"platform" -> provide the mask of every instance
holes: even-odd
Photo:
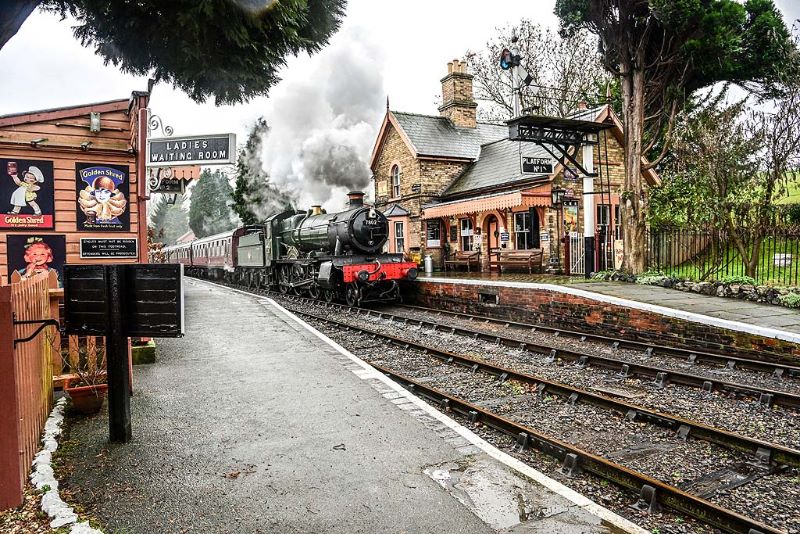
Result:
[[[204,282],[187,280],[186,305],[187,337],[161,341],[158,363],[135,367],[136,394],[132,400],[133,444],[108,446],[106,419],[101,416],[77,423],[71,430],[73,454],[79,461],[67,482],[75,497],[102,520],[111,532],[223,532],[304,533],[441,532],[464,533],[513,532],[574,533],[644,531],[502,452],[385,377],[271,301]],[[529,519],[520,523],[520,502],[530,503]]]
[[[535,284],[530,287],[542,287],[558,291],[571,292],[570,288],[577,290],[576,294],[593,293],[592,297],[602,301],[618,303],[631,307],[651,310],[667,315],[765,335],[774,335],[790,341],[800,342],[800,311],[780,306],[722,297],[704,295],[656,286],[617,282],[605,282],[572,277],[515,273],[435,273],[431,275],[421,275],[420,279],[455,279],[511,283]]]

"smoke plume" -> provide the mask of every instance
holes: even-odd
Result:
[[[368,162],[384,110],[383,61],[376,49],[357,28],[337,34],[330,46],[311,59],[301,78],[295,77],[278,85],[270,99],[271,109],[266,115],[271,129],[265,136],[263,158],[272,180],[278,189],[291,191],[299,209],[313,204],[321,204],[329,210],[340,210],[345,204],[347,191],[357,189],[367,192],[371,174]]]

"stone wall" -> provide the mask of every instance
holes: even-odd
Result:
[[[612,337],[623,337],[644,342],[696,350],[725,351],[735,348],[740,356],[792,365],[800,365],[800,346],[790,342],[722,328],[604,302],[584,297],[554,291],[480,285],[418,281],[407,290],[407,301],[418,305],[561,328],[567,330],[579,330]],[[481,302],[481,294],[497,298],[497,304]]]

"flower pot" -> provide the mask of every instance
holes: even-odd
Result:
[[[98,384],[89,386],[69,387],[65,388],[66,393],[71,397],[73,407],[80,413],[85,414],[94,414],[100,411],[107,392],[108,384]]]

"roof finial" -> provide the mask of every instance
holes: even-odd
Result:
[[[389,96],[387,93],[386,100],[386,111],[389,112],[390,107],[389,100]]]

